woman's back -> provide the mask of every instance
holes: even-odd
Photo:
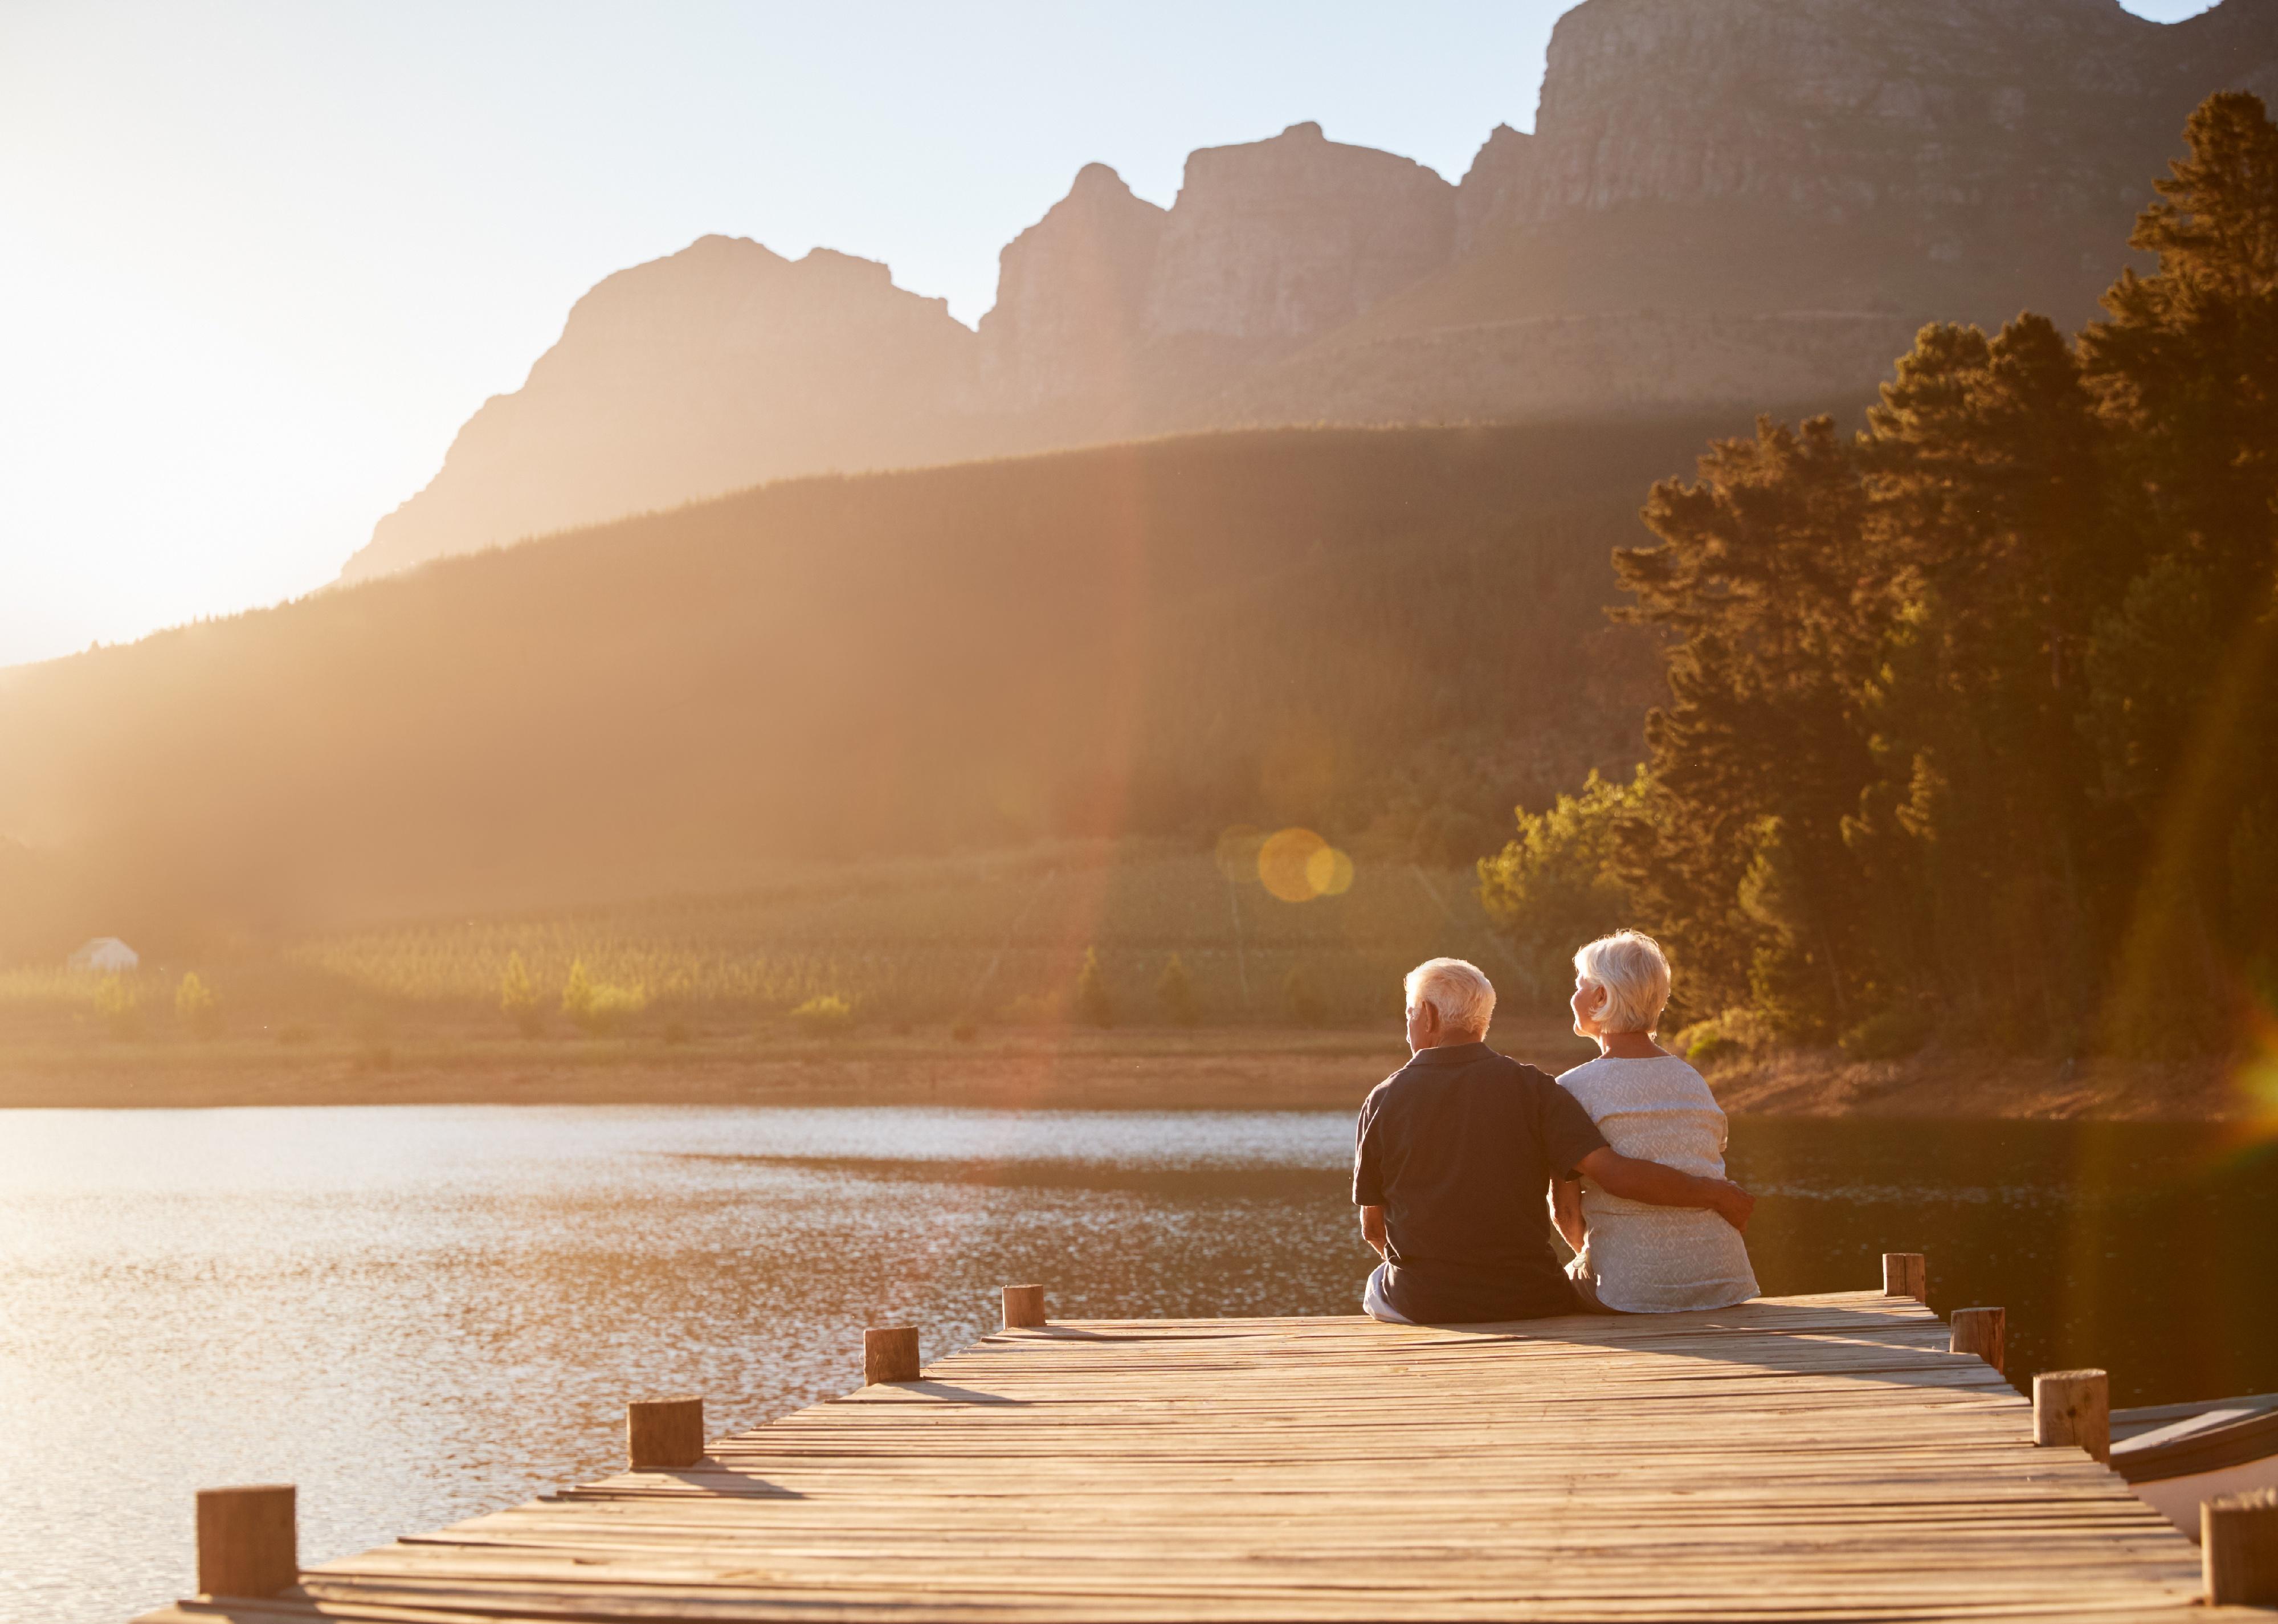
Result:
[[[1670,1312],[1729,1306],[1758,1294],[1742,1235],[1716,1214],[1702,1209],[1651,1207],[1612,1196],[1584,1178],[1581,1199],[1587,1232],[1579,1267],[1603,1306],[1631,1312]],[[1663,1054],[1642,1059],[1601,1057],[1563,1074],[1558,1080],[1581,1104],[1616,1152],[1704,1176],[1724,1177],[1725,1118],[1703,1078],[1684,1059]]]

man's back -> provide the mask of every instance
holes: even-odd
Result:
[[[1552,1248],[1545,1192],[1551,1176],[1570,1176],[1578,1161],[1607,1143],[1574,1098],[1542,1072],[1497,1053],[1482,1042],[1426,1048],[1368,1095],[1357,1124],[1353,1199],[1357,1205],[1385,1207],[1388,1241],[1385,1296],[1400,1314],[1419,1322],[1456,1323],[1535,1317],[1577,1311],[1579,1305]]]

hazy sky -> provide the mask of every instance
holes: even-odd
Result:
[[[488,395],[516,387],[579,294],[612,270],[674,251],[708,231],[751,236],[791,257],[818,244],[888,261],[899,286],[941,296],[969,324],[991,303],[998,249],[1050,207],[1084,162],[1108,162],[1143,195],[1168,205],[1191,148],[1262,138],[1310,118],[1334,139],[1393,149],[1457,180],[1495,122],[1530,128],[1556,0],[1468,4],[1127,0],[1123,4],[746,3],[543,4],[0,0],[0,665],[294,595],[327,581],[382,515],[432,477],[455,430]],[[2203,11],[2206,0],[2130,0],[2130,9],[2167,20]]]

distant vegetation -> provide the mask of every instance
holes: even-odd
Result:
[[[1647,770],[1632,785],[1596,782],[1532,817],[1481,875],[1485,899],[1542,964],[1563,944],[1616,922],[1644,924],[1673,946],[1698,1042],[1838,1040],[1862,1059],[1905,1053],[1930,1038],[2053,1052],[2198,1052],[2234,1043],[2247,1011],[2278,1012],[2278,133],[2256,97],[2215,96],[2190,120],[2190,151],[2139,223],[2132,246],[2159,257],[2155,275],[2125,274],[2076,341],[2028,314],[1990,338],[1974,327],[1926,327],[1858,437],[1822,418],[1714,445],[1693,482],[1658,485],[1646,513],[1660,544],[1617,555],[1630,619],[1663,633],[1672,700],[1649,718]]]
[[[1647,635],[1608,626],[1613,547],[1636,539],[1641,493],[1726,419],[1592,425],[1228,433],[901,473],[803,479],[424,570],[0,676],[0,954],[55,959],[100,931],[175,959],[382,918],[448,917],[751,887],[797,865],[1138,834],[1209,845],[1227,824],[1311,828],[1363,862],[1457,865],[1495,847],[1513,805],[1638,755],[1642,712],[1657,690]]]
[[[349,1034],[376,1049],[390,1037],[444,1030],[569,1041],[773,1026],[811,1037],[918,1024],[980,1029],[1107,1016],[1116,1026],[1396,1022],[1402,972],[1425,956],[1448,950],[1474,956],[1509,986],[1515,977],[1463,870],[1365,859],[1355,864],[1347,890],[1290,903],[1267,891],[1257,862],[1265,840],[1254,832],[1202,852],[1173,842],[1061,842],[1004,853],[813,866],[769,886],[730,894],[362,929],[215,954],[193,974],[232,1010],[232,1033]],[[83,1022],[90,1036],[155,1040],[187,1028],[144,1023],[145,997],[175,996],[166,970],[132,977],[18,971],[0,976],[0,1021]]]
[[[1294,904],[1274,897],[1258,877],[1256,843],[1234,840],[1222,851],[1196,853],[1164,844],[1084,842],[885,866],[830,865],[762,891],[588,910],[361,931],[310,939],[287,955],[306,988],[290,1001],[316,1002],[319,985],[401,1007],[479,1008],[502,976],[561,992],[565,1007],[606,986],[638,989],[659,1007],[721,1018],[793,1016],[833,1002],[868,1023],[1078,1019],[1094,1025],[1382,1019],[1398,1012],[1401,973],[1434,951],[1469,952],[1509,980],[1514,973],[1462,870],[1421,869],[1398,860],[1360,862],[1348,891]]]

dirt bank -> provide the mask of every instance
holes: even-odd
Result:
[[[1864,1116],[1954,1119],[1978,1118],[2140,1121],[2244,1121],[2257,1115],[2254,1102],[2231,1067],[2211,1061],[2152,1062],[2095,1060],[2069,1063],[2043,1059],[1970,1053],[1923,1053],[1900,1061],[1853,1062],[1831,1050],[1782,1053],[1719,1067],[1709,1079],[1728,1113],[1810,1117]],[[2259,1111],[2267,1117],[2278,1101],[2264,1101]]]
[[[687,1042],[542,1040],[445,1033],[389,1042],[282,1044],[254,1035],[210,1041],[11,1042],[0,1049],[0,1107],[171,1107],[339,1104],[935,1104],[1036,1109],[1349,1109],[1405,1057],[1396,1033],[1242,1030],[1004,1033],[962,1044],[936,1030],[806,1042],[773,1035],[697,1035]],[[2220,1066],[2091,1061],[2070,1069],[2052,1061],[1978,1054],[1926,1054],[1900,1062],[1851,1063],[1831,1053],[1797,1053],[1723,1065],[1710,1077],[1728,1111],[1778,1115],[2222,1121],[2252,1115],[2248,1094]],[[1585,1059],[1588,1050],[1552,1023],[1499,1023],[1496,1046],[1555,1070]]]

